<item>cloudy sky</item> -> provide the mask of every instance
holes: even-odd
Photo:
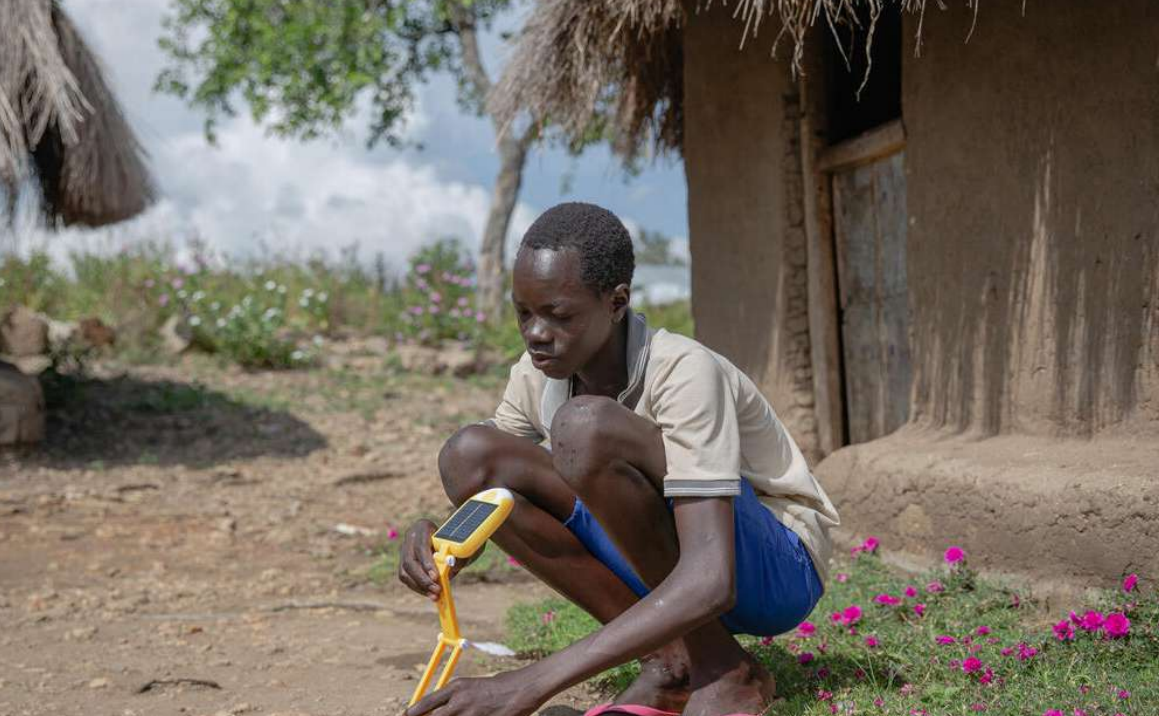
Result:
[[[365,258],[381,250],[397,266],[417,245],[452,233],[477,247],[498,162],[488,122],[464,115],[455,104],[453,82],[443,77],[422,88],[407,136],[426,145],[422,150],[365,149],[365,121],[352,121],[345,135],[307,143],[270,137],[246,115],[223,121],[216,146],[210,146],[202,136],[203,117],[175,98],[153,94],[151,87],[165,59],[156,45],[168,0],[65,0],[64,5],[106,66],[123,105],[147,149],[164,198],[148,214],[110,233],[73,232],[53,240],[62,245],[116,243],[128,236],[166,237],[177,242],[193,233],[229,253],[247,253],[262,243],[300,253],[358,243]],[[543,148],[530,155],[512,231],[516,237],[540,211],[562,200],[589,200],[614,210],[632,226],[658,230],[677,237],[687,236],[684,175],[678,163],[662,159],[637,177],[628,178],[605,149],[592,150],[577,161],[562,151]],[[502,60],[505,48],[495,39],[485,47],[492,72]]]

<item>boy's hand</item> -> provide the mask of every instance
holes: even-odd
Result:
[[[441,591],[434,559],[431,538],[438,528],[435,523],[425,519],[419,519],[407,530],[400,547],[399,578],[409,589],[436,601]],[[467,559],[459,559],[449,572],[452,579],[457,573],[477,559],[485,549],[481,547],[478,552]]]

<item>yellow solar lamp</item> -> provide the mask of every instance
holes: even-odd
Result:
[[[458,559],[467,559],[474,555],[500,526],[513,509],[514,499],[510,490],[494,488],[476,494],[462,505],[436,532],[432,538],[436,567],[441,588],[437,602],[441,628],[435,648],[409,704],[413,706],[423,697],[447,648],[451,648],[450,655],[435,685],[435,690],[441,689],[448,681],[468,641],[461,636],[450,586],[450,571]]]

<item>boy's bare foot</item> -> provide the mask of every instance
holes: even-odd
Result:
[[[718,716],[736,714],[753,714],[759,716],[772,704],[776,694],[775,679],[751,656],[747,656],[735,666],[722,673],[701,676],[693,675],[691,695],[683,711],[683,716]]]
[[[666,711],[681,712],[688,700],[691,693],[688,662],[687,656],[682,649],[668,647],[640,659],[641,672],[638,678],[616,697],[614,703],[643,705]]]

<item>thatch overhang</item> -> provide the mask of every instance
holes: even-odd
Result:
[[[0,4],[0,188],[13,198],[22,183],[30,179],[39,184],[43,209],[51,224],[101,226],[130,218],[144,210],[155,198],[155,188],[145,162],[145,153],[131,129],[104,76],[101,65],[56,0],[3,0]]]
[[[690,14],[723,5],[733,13],[738,46],[768,36],[771,51],[789,60],[798,70],[808,29],[823,23],[830,28],[840,25],[872,23],[889,4],[910,12],[924,13],[925,0],[664,0],[539,0],[519,36],[509,64],[489,99],[489,107],[505,126],[527,112],[536,123],[556,129],[574,143],[600,132],[622,156],[632,157],[651,142],[657,150],[680,150],[682,137],[683,69],[682,27]]]

